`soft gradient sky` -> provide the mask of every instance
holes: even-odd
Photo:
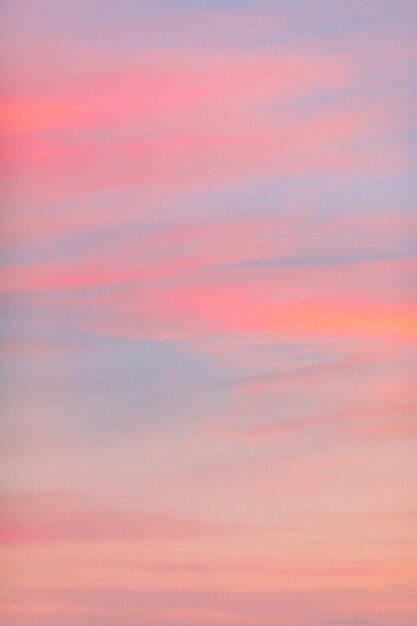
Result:
[[[1,277],[2,395],[0,467],[1,479],[2,622],[3,626],[412,626],[417,623],[417,426],[414,382],[416,338],[415,86],[417,5],[411,0],[5,0],[1,1],[2,228]]]

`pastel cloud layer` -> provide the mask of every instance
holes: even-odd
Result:
[[[3,353],[0,539],[3,563],[1,621],[6,626],[227,626],[318,626],[339,625],[410,626],[416,622],[416,442],[415,349],[417,334],[415,290],[417,217],[415,211],[415,3],[407,0],[210,1],[54,0],[6,0],[2,3],[4,76],[0,102],[2,144],[0,192],[4,204],[0,266]]]

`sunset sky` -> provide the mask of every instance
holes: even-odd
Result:
[[[416,626],[417,594],[416,243],[416,66],[417,4],[410,0],[1,0],[1,158],[2,246],[0,264],[2,363],[0,431],[1,623],[5,626]]]

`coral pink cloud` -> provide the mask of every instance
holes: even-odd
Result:
[[[322,55],[271,51],[269,55],[253,53],[215,54],[211,52],[190,55],[190,50],[170,52],[162,51],[146,52],[136,60],[137,69],[119,71],[103,77],[75,84],[67,83],[67,93],[51,93],[48,99],[16,97],[4,100],[2,107],[4,125],[3,132],[8,135],[37,132],[57,128],[71,128],[117,125],[157,120],[165,127],[167,121],[175,122],[179,115],[190,114],[194,116],[195,107],[199,107],[200,119],[208,119],[215,127],[230,105],[244,107],[257,102],[267,101],[275,94],[278,101],[321,88],[339,87],[345,83],[351,71],[347,60]],[[218,116],[210,118],[210,111],[218,111]],[[168,115],[168,119],[159,119],[161,114]],[[132,59],[129,64],[135,65]]]
[[[128,336],[141,336],[142,331],[184,338],[216,332],[253,333],[265,333],[270,335],[291,334],[320,337],[324,334],[347,336],[353,335],[394,337],[404,340],[415,338],[415,306],[407,304],[384,304],[369,302],[363,299],[355,302],[331,299],[282,301],[261,293],[254,287],[248,288],[240,286],[225,285],[205,288],[193,287],[170,290],[148,304],[147,309],[136,309],[131,299],[129,312],[120,301],[113,314],[114,331],[124,333]],[[162,305],[171,311],[164,319],[165,323],[163,329],[158,322],[157,309]],[[105,324],[100,331],[105,332]]]
[[[302,120],[284,120],[273,129],[259,125],[252,129],[245,122],[238,128],[229,127],[227,131],[220,132],[203,126],[199,129],[163,137],[138,139],[131,141],[112,141],[110,146],[87,143],[68,144],[52,139],[40,139],[32,138],[28,141],[11,143],[7,147],[7,157],[3,163],[3,177],[25,176],[37,183],[58,182],[62,185],[80,185],[86,193],[100,186],[111,187],[125,185],[160,185],[176,191],[207,189],[211,185],[223,185],[250,176],[293,176],[310,173],[367,171],[377,173],[393,167],[402,170],[407,163],[407,155],[389,140],[385,148],[372,149],[372,143],[363,146],[366,137],[372,139],[373,133],[381,128],[380,115],[376,111],[343,112],[323,112]],[[231,114],[236,121],[236,112]]]
[[[296,53],[271,49],[268,54],[244,53],[190,56],[187,51],[168,56],[164,51],[145,54],[138,62],[140,69],[89,82],[82,82],[73,96],[52,96],[44,101],[30,95],[25,98],[10,97],[4,102],[6,142],[2,177],[12,183],[23,178],[35,197],[54,194],[92,193],[98,188],[115,188],[125,185],[156,185],[174,192],[202,190],[240,181],[250,176],[294,176],[324,172],[380,172],[393,167],[403,171],[409,162],[403,146],[392,140],[392,133],[408,129],[406,116],[402,114],[403,102],[393,100],[380,108],[348,101],[342,106],[322,106],[319,111],[288,109],[292,101],[323,91],[341,91],[361,78],[356,75],[351,60],[338,53],[323,55],[313,51]],[[105,129],[111,139],[99,138],[92,132],[96,127]],[[384,146],[373,147],[377,138],[384,139]],[[77,138],[68,139],[68,130]],[[70,83],[67,90],[75,92]]]
[[[72,494],[38,494],[4,497],[1,519],[0,542],[6,545],[33,543],[47,543],[121,541],[152,542],[185,540],[203,536],[219,537],[229,533],[236,532],[236,528],[220,523],[191,519],[164,512],[152,512],[130,505],[122,512],[122,508],[115,509],[114,503],[108,505],[85,502],[85,498]]]

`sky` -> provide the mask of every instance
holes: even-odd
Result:
[[[411,626],[417,622],[416,270],[416,141],[415,90],[417,5],[412,0],[3,0],[1,4],[1,256],[0,549],[1,622],[8,626]]]

